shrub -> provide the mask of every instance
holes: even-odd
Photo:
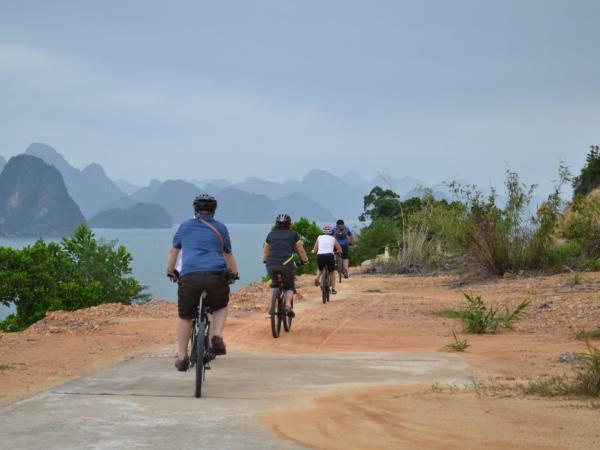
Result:
[[[467,305],[460,317],[465,327],[465,332],[478,334],[489,333],[495,333],[499,327],[512,328],[513,324],[518,318],[530,303],[526,300],[520,303],[516,308],[511,311],[507,307],[504,313],[500,313],[492,307],[485,304],[484,300],[479,296],[474,296],[470,294],[463,293],[467,301]]]
[[[586,343],[587,351],[579,354],[582,358],[575,370],[574,388],[574,392],[579,394],[593,396],[600,396],[600,350],[592,345],[589,340]]]
[[[19,250],[4,248],[0,248],[0,302],[6,305],[14,303],[16,307],[16,313],[8,317],[1,323],[0,327],[8,331],[16,331],[24,328],[44,317],[47,311],[56,310],[71,310],[111,302],[130,303],[134,301],[143,301],[149,297],[143,293],[144,288],[134,279],[128,276],[131,272],[130,264],[131,256],[122,246],[115,250],[114,243],[97,242],[89,228],[81,224],[70,239],[64,239],[61,244],[47,243],[40,239],[34,244]]]
[[[592,145],[586,159],[586,164],[582,169],[579,176],[573,179],[574,196],[587,194],[600,185],[600,146],[596,145]]]
[[[359,231],[356,235],[355,244],[350,252],[351,264],[359,264],[363,261],[373,258],[379,254],[383,253],[386,246],[390,248],[393,253],[396,253],[398,249],[398,242],[400,238],[400,231],[398,223],[390,219],[380,219],[373,222]]]
[[[299,234],[303,245],[307,253],[309,260],[308,264],[300,266],[297,270],[297,274],[316,273],[317,268],[316,261],[316,256],[311,252],[317,239],[323,230],[314,222],[311,222],[307,219],[302,217],[297,221],[293,223],[291,228]]]

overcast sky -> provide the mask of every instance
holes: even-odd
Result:
[[[351,169],[367,177],[383,172],[399,176],[410,175],[431,183],[458,177],[481,184],[500,184],[506,167],[520,171],[525,180],[548,188],[561,158],[578,172],[590,144],[600,144],[600,2],[596,0],[350,1],[284,1],[57,1],[1,0],[0,5],[0,155],[9,156],[22,152],[30,142],[47,142],[80,168],[93,161],[102,164],[109,175],[145,185],[150,179],[223,177],[234,180],[255,176],[278,180],[303,176],[310,168],[323,168],[340,175]]]

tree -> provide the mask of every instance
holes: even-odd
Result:
[[[382,218],[394,219],[400,217],[402,205],[399,200],[400,196],[390,189],[384,189],[376,185],[364,198],[364,211],[359,218],[360,221],[366,221],[367,218],[373,221]]]
[[[135,300],[142,300],[148,297],[143,292],[144,288],[133,278],[125,275],[131,274],[131,256],[122,245],[114,250],[114,242],[97,242],[92,232],[86,225],[80,225],[70,239],[65,238],[61,244],[39,241],[20,250],[0,247],[0,303],[4,305],[14,304],[17,312],[9,316],[0,324],[0,328],[10,331],[16,331],[24,328],[44,317],[47,311],[58,310],[72,310],[110,302],[130,303]]]
[[[297,272],[298,274],[315,273],[317,268],[316,263],[316,257],[311,252],[317,239],[322,232],[320,227],[314,222],[310,222],[305,218],[303,217],[291,225],[291,229],[297,232],[300,236],[303,245],[309,258],[309,263],[298,268]]]
[[[592,145],[586,159],[586,163],[582,169],[580,175],[573,179],[574,196],[585,195],[600,186],[600,146],[596,145]]]

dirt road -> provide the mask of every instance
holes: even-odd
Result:
[[[568,275],[532,278],[492,279],[466,285],[455,277],[354,277],[344,282],[331,303],[323,306],[310,280],[303,280],[303,299],[298,305],[292,332],[275,340],[270,337],[268,320],[263,311],[264,289],[257,291],[256,299],[235,308],[224,335],[232,356],[222,360],[223,373],[207,382],[227,396],[227,373],[237,374],[238,363],[245,373],[252,372],[258,383],[269,368],[288,367],[280,373],[290,386],[282,392],[279,388],[260,398],[262,406],[257,406],[252,414],[257,421],[255,425],[277,441],[269,442],[276,447],[285,442],[313,448],[514,449],[558,448],[600,449],[600,410],[597,403],[575,399],[548,400],[524,395],[514,386],[537,377],[571,371],[568,364],[556,362],[559,354],[582,350],[582,344],[573,338],[574,332],[600,326],[600,274],[585,274],[578,284],[571,283]],[[0,393],[6,402],[76,376],[79,373],[96,371],[145,348],[172,342],[164,355],[166,366],[171,364],[166,354],[173,351],[172,319],[165,316],[108,318],[98,330],[73,335],[49,331],[45,334],[0,335],[2,350],[0,365],[10,368],[0,372]],[[466,352],[453,356],[437,352],[442,346],[450,342],[451,330],[461,331],[455,320],[436,317],[435,312],[463,306],[462,291],[482,294],[491,303],[514,306],[526,297],[531,301],[527,315],[514,329],[496,335],[468,336],[471,347]],[[464,365],[462,380],[467,378],[475,382],[475,388],[465,381],[449,389],[449,381],[457,377],[444,371],[437,373],[431,361],[459,361]],[[37,365],[24,357],[34,346],[39,353],[37,361],[44,361],[43,346],[52,341],[45,357],[55,352],[60,363],[39,366],[46,367],[41,377]],[[6,390],[13,388],[20,374],[30,383],[28,391],[17,383],[18,395]],[[352,367],[363,367],[362,383],[353,378]],[[70,359],[61,360],[61,350],[70,350]],[[311,357],[338,363],[319,365]],[[278,395],[286,395],[286,402],[272,401]],[[90,351],[81,357],[81,343]],[[210,403],[216,409],[227,407],[217,402]],[[90,358],[82,370],[80,358]],[[7,416],[7,409],[0,410],[0,418]],[[256,373],[247,364],[258,364]],[[371,353],[375,359],[364,358]]]

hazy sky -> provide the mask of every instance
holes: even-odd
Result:
[[[350,1],[282,1],[57,1],[0,0],[0,155],[9,156],[21,152],[34,140],[52,145],[77,167],[100,162],[110,176],[145,184],[149,179],[223,177],[235,180],[254,175],[276,180],[303,176],[310,168],[319,167],[340,175],[351,169],[369,177],[381,172],[418,177],[431,184],[458,176],[477,183],[500,183],[507,166],[520,171],[526,180],[549,186],[561,158],[578,171],[590,144],[600,144],[600,2],[596,0]]]

